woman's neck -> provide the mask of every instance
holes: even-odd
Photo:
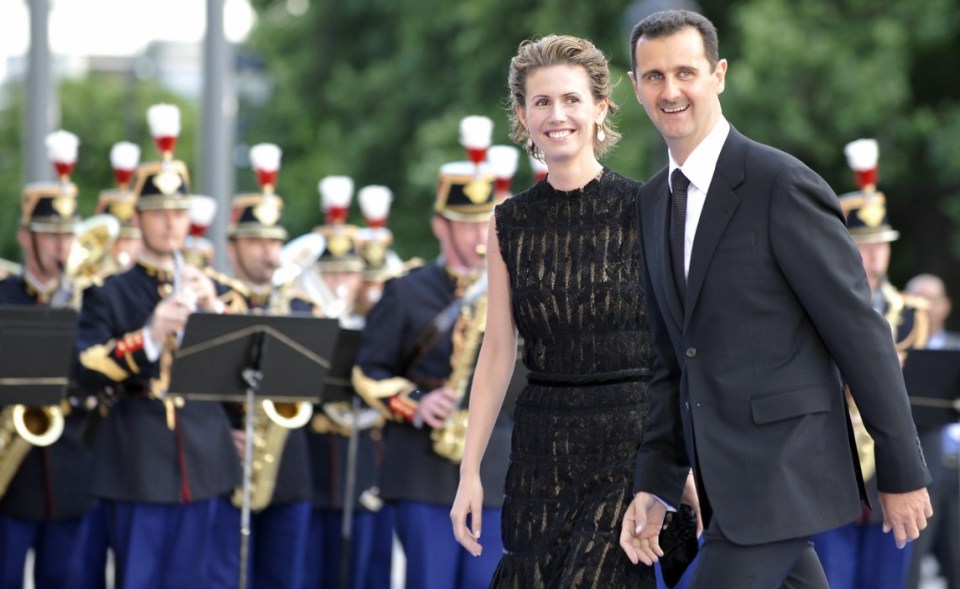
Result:
[[[594,158],[584,162],[548,162],[548,173],[547,180],[554,189],[566,192],[582,188],[600,175],[603,169],[602,164]]]

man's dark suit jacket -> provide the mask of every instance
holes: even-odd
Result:
[[[847,381],[876,445],[879,488],[886,492],[907,492],[930,483],[889,328],[870,304],[870,291],[858,251],[849,235],[836,195],[818,175],[792,156],[753,141],[731,128],[718,160],[697,229],[689,267],[686,301],[682,306],[672,275],[668,232],[670,199],[667,169],[662,170],[642,187],[639,208],[647,266],[647,291],[651,329],[658,353],[650,390],[651,421],[638,454],[635,490],[651,492],[675,505],[679,503],[684,471],[694,464],[706,524],[712,514],[731,542],[749,545],[807,536],[851,521],[861,514],[862,485],[841,385]]]

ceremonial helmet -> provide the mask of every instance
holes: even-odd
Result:
[[[282,152],[278,145],[267,143],[261,143],[250,147],[250,160],[260,191],[256,193],[238,194],[232,201],[230,217],[227,233],[229,238],[264,238],[285,241],[288,237],[288,232],[281,223],[283,208],[283,199],[276,193],[276,189]]]
[[[147,114],[151,135],[162,157],[161,161],[149,162],[140,165],[136,170],[134,177],[134,193],[137,197],[136,210],[161,209],[190,209],[190,190],[188,169],[185,163],[175,159],[173,154],[176,142],[180,132],[180,110],[173,104],[156,104],[149,108]]]
[[[324,212],[325,218],[324,224],[314,228],[314,232],[323,236],[325,240],[325,248],[316,262],[321,272],[362,272],[364,268],[364,260],[358,249],[359,228],[354,225],[346,224],[353,195],[354,183],[350,177],[333,175],[322,178],[318,184],[321,208]]]
[[[141,239],[141,232],[136,222],[135,211],[137,198],[134,192],[130,189],[130,182],[138,165],[140,156],[140,148],[134,143],[124,141],[113,144],[110,153],[111,164],[117,184],[116,188],[105,189],[100,192],[96,209],[97,214],[107,214],[116,218],[120,225],[119,238]]]
[[[79,141],[76,135],[67,131],[60,130],[46,136],[48,155],[58,174],[58,182],[40,182],[30,183],[25,186],[22,193],[20,226],[33,232],[48,233],[73,233],[80,222],[78,211],[78,190],[76,185],[70,181],[70,176],[76,164]]]
[[[844,151],[850,166],[854,172],[859,191],[839,195],[841,207],[845,215],[847,227],[855,242],[859,244],[890,242],[897,240],[900,233],[893,229],[887,216],[885,195],[877,190],[878,162],[879,149],[876,139],[859,139],[846,145]]]

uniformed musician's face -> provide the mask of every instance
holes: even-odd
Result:
[[[62,274],[74,242],[74,233],[45,233],[20,230],[18,237],[25,254],[25,263],[28,270],[39,279],[46,280],[59,279]]]
[[[487,243],[488,221],[458,221],[436,216],[433,221],[434,232],[441,244],[441,251],[447,264],[459,271],[475,271],[481,269],[485,263],[485,258],[482,252]]]
[[[247,283],[259,286],[264,286],[270,284],[274,273],[280,265],[280,255],[282,247],[282,241],[277,239],[245,237],[237,237],[229,243],[229,253],[233,267],[235,277]]]
[[[142,235],[142,246],[145,253],[154,257],[164,258],[172,256],[173,252],[182,250],[189,230],[189,212],[185,209],[148,209],[139,212],[139,219]]]
[[[886,277],[889,266],[891,252],[891,248],[889,242],[881,242],[879,243],[863,243],[857,245],[859,251],[863,262],[863,266],[865,271],[872,291],[876,292],[880,285]]]

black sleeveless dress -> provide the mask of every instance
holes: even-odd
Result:
[[[618,545],[622,517],[631,500],[636,451],[649,415],[646,397],[652,360],[642,282],[643,260],[637,226],[636,201],[639,184],[606,168],[584,188],[568,192],[556,191],[545,180],[504,202],[495,209],[497,237],[512,288],[513,316],[524,345],[522,360],[529,371],[528,384],[518,397],[502,515],[504,554],[491,584],[492,588],[655,587],[653,568],[632,564]]]

